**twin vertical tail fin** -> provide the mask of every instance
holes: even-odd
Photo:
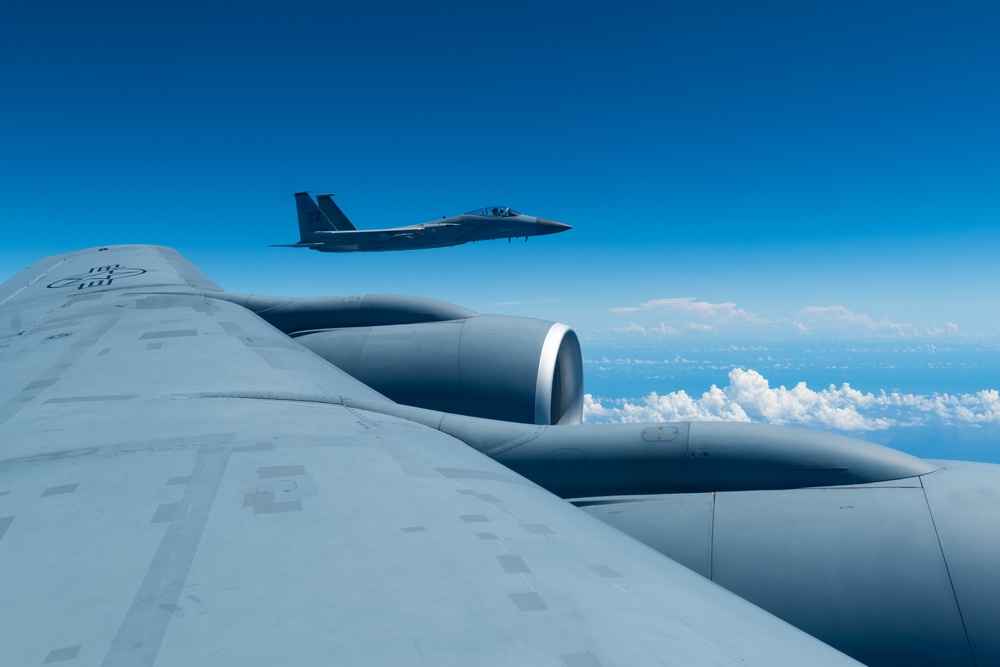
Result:
[[[318,241],[318,232],[326,232],[335,231],[335,227],[328,221],[307,192],[299,192],[294,194],[300,230],[301,243],[306,243]]]
[[[352,231],[357,229],[349,220],[335,203],[332,199],[333,195],[327,194],[317,196],[319,208],[327,220],[333,227],[336,231]]]

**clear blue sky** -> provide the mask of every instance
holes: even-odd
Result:
[[[631,327],[635,335],[720,336],[986,334],[1000,333],[1000,261],[1000,4],[993,2],[909,2],[462,3],[12,2],[0,4],[1,139],[0,150],[0,273],[7,277],[44,255],[101,244],[148,241],[176,247],[227,289],[280,294],[413,293],[448,300],[482,311],[517,313],[566,321],[588,336]],[[570,233],[511,244],[500,242],[433,251],[344,257],[264,246],[297,241],[291,193],[305,189],[336,192],[342,208],[359,227],[411,224],[497,202],[574,225]]]

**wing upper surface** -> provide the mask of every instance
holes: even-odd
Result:
[[[0,309],[18,300],[37,302],[51,298],[63,299],[67,296],[90,295],[113,289],[158,287],[197,290],[222,290],[217,285],[173,249],[156,246],[110,246],[68,253],[43,259],[0,286]]]
[[[1,288],[0,343],[0,590],[0,664],[27,665],[74,659],[80,665],[540,664],[573,666],[658,664],[854,664],[838,653],[594,519],[449,436],[406,421],[347,408],[337,398],[380,396],[305,350],[241,307],[200,295],[210,281],[179,256],[142,246],[115,249],[114,263],[146,272],[83,287],[50,285],[102,268],[107,251],[86,251],[41,262]]]

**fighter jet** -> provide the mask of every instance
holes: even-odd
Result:
[[[408,250],[454,246],[471,242],[501,239],[524,238],[561,232],[572,228],[564,223],[522,214],[507,206],[490,206],[440,220],[408,226],[373,230],[358,230],[350,221],[332,199],[333,195],[319,195],[316,203],[307,192],[300,192],[295,195],[301,240],[294,244],[277,244],[272,247],[301,247],[327,252],[362,252]]]

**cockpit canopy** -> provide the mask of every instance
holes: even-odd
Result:
[[[502,206],[491,206],[480,209],[473,210],[466,213],[466,215],[470,215],[494,217],[510,217],[522,215],[520,213],[508,207]]]

